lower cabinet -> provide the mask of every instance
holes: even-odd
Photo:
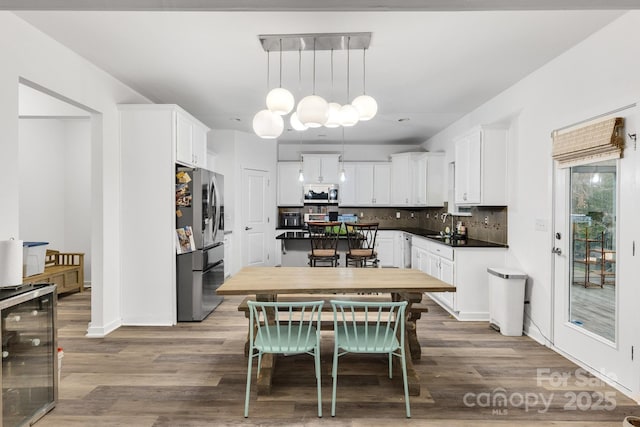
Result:
[[[454,248],[425,239],[414,236],[412,240],[412,268],[418,269],[456,287],[457,292],[440,292],[428,294],[432,299],[460,320],[476,321],[481,320],[489,320],[489,305],[487,268],[505,265],[506,248]]]
[[[395,237],[396,231],[388,231],[384,230],[377,232],[376,241],[376,250],[378,257],[380,267],[395,267]]]

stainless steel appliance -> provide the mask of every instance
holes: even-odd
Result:
[[[58,396],[58,382],[57,311],[56,285],[37,284],[0,289],[0,312],[1,324],[0,337],[2,341],[2,366],[0,374],[2,389],[0,404],[2,411],[0,426],[30,426],[55,407]]]
[[[324,213],[305,213],[304,216],[305,227],[308,222],[320,222],[327,221],[328,219],[328,214]]]
[[[224,176],[204,169],[179,167],[178,171],[190,175],[191,181],[186,183],[187,187],[176,184],[191,197],[184,198],[176,207],[180,212],[176,220],[177,228],[192,226],[195,250],[177,255],[176,269],[177,273],[177,321],[203,321],[224,299],[216,294],[216,290],[224,281]]]
[[[306,184],[304,187],[304,204],[338,204],[338,184]]]
[[[297,227],[301,227],[301,214],[298,212],[281,212],[280,215],[280,227],[287,227],[287,228],[291,227],[295,228]]]

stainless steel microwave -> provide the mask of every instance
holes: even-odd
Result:
[[[338,204],[338,185],[334,184],[308,184],[304,186],[304,203],[311,204]]]

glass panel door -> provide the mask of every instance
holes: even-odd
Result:
[[[573,167],[570,171],[570,192],[571,256],[569,257],[571,278],[569,310],[569,318],[572,323],[611,342],[616,342],[616,239],[617,173],[615,160]]]

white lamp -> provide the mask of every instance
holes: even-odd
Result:
[[[328,128],[335,128],[341,125],[340,117],[340,113],[341,105],[337,103],[331,102],[328,105],[329,111],[328,118],[324,126]]]
[[[274,113],[266,109],[258,112],[253,119],[253,131],[260,137],[266,139],[274,139],[280,136],[284,129],[284,122],[281,116]]]
[[[295,105],[295,101],[291,92],[286,89],[282,88],[282,38],[279,41],[280,48],[279,63],[279,87],[271,90],[266,97],[266,105],[269,110],[279,115],[285,115],[292,111]]]
[[[355,107],[350,104],[346,104],[341,107],[339,115],[340,124],[345,127],[349,127],[354,126],[358,122],[359,118],[359,114]],[[347,42],[347,74],[346,84],[347,103],[349,99],[350,81],[350,45],[351,37],[348,37]]]
[[[352,101],[352,105],[355,107],[359,114],[359,120],[364,121],[368,121],[376,115],[378,107],[376,100],[372,97],[366,94],[366,49],[363,49],[363,95],[358,96]]]
[[[353,126],[358,123],[359,118],[359,114],[355,107],[351,104],[347,104],[342,106],[339,112],[339,116],[340,124],[345,127],[349,127]]]
[[[357,97],[352,101],[352,106],[356,109],[359,115],[359,120],[363,121],[367,121],[371,119],[376,115],[378,107],[376,100],[372,97],[368,95],[361,95]]]
[[[299,118],[298,117],[297,112],[294,112],[290,117],[290,123],[293,129],[297,131],[303,131],[308,129],[308,126],[307,126],[300,122]]]
[[[266,105],[269,110],[276,114],[281,115],[285,115],[292,111],[295,105],[295,101],[293,96],[289,90],[279,87],[271,90],[268,94],[266,98]]]
[[[301,123],[311,128],[316,128],[325,124],[329,116],[329,105],[325,99],[317,95],[310,95],[303,98],[298,104],[297,111],[298,118]]]
[[[316,55],[316,40],[314,37],[313,60],[313,94],[305,97],[298,103],[297,110],[298,119],[299,119],[301,123],[311,128],[316,128],[325,124],[328,118],[329,112],[329,106],[327,101],[323,98],[315,94],[315,85]]]

